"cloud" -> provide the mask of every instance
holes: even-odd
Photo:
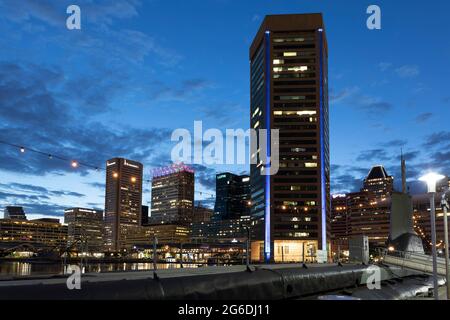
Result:
[[[211,87],[212,83],[204,79],[188,79],[183,81],[179,84],[177,86],[173,85],[168,85],[159,81],[154,81],[151,85],[151,96],[150,96],[153,100],[166,101],[187,101],[196,98],[201,91]]]
[[[233,103],[221,103],[216,105],[216,107],[206,106],[197,110],[203,114],[205,120],[208,119],[212,119],[216,121],[218,125],[224,128],[227,126],[231,127],[234,124],[239,121],[239,117],[241,117],[244,112],[246,112],[245,108],[239,103]]]
[[[381,72],[385,72],[389,70],[393,69],[393,72],[398,76],[402,78],[409,78],[417,76],[420,74],[420,68],[416,65],[405,65],[397,67],[394,67],[393,63],[385,62],[381,62],[377,65]]]
[[[381,143],[380,145],[387,148],[396,148],[404,146],[408,143],[408,141],[403,139],[395,139],[385,142]]]
[[[346,173],[347,174],[337,175],[333,176],[332,181],[331,189],[332,189],[331,193],[346,193],[359,191],[362,185],[362,180],[354,177],[353,175]]]
[[[195,171],[195,177],[196,181],[209,190],[215,190],[216,180],[216,171],[213,169],[202,165],[196,164],[192,164],[194,165],[191,165]]]
[[[393,108],[392,104],[384,101],[382,101],[378,98],[373,97],[369,96],[362,96],[357,99],[357,102],[361,109],[362,109],[368,112],[369,114],[377,116],[380,114],[378,113],[384,113],[389,111]]]
[[[41,202],[37,203],[22,203],[18,202],[20,203],[16,203],[16,205],[21,206],[23,206],[26,213],[26,214],[30,214],[37,215],[35,214],[50,216],[63,217],[64,215],[64,210],[68,208],[69,207],[58,205],[59,204]]]
[[[419,67],[415,65],[405,65],[395,69],[396,74],[400,77],[403,78],[409,78],[414,77],[419,75],[420,73]]]
[[[359,89],[356,87],[347,87],[349,88],[345,88],[340,91],[336,93],[334,93],[334,90],[330,90],[330,101],[331,103],[335,102],[339,102],[352,95],[358,91]]]
[[[51,0],[23,0],[19,1],[13,0],[1,0],[0,5],[1,11],[5,17],[15,22],[21,23],[36,19],[53,27],[65,27],[65,22],[68,16],[65,9],[74,2],[67,0],[58,0],[58,4]],[[115,19],[126,19],[134,17],[138,15],[138,8],[140,5],[140,1],[134,0],[117,0],[113,1],[101,0],[94,3],[90,0],[77,0],[75,4],[79,6],[81,10],[82,24],[85,23],[106,24],[111,25]]]
[[[331,193],[343,193],[356,192],[360,190],[362,186],[362,182],[365,177],[369,172],[370,168],[352,166],[350,165],[345,165],[331,164]]]
[[[49,1],[45,0],[36,1],[30,0],[14,1],[16,0],[4,0],[0,2],[0,8],[3,16],[15,22],[20,23],[31,20],[33,18],[52,26],[59,26],[57,25],[65,26],[65,21],[67,17],[66,12],[67,5],[56,6]]]
[[[378,65],[378,66],[382,72],[383,72],[387,70],[392,67],[392,63],[382,62],[381,61]]]
[[[252,18],[252,22],[257,22],[261,20],[261,16],[258,14],[254,14]]]
[[[444,144],[447,145],[450,140],[450,132],[448,131],[440,131],[427,136],[423,145],[426,147],[435,147],[440,146]]]
[[[385,101],[380,97],[376,97],[365,94],[362,93],[359,87],[355,86],[342,89],[342,90],[335,94],[333,92],[330,97],[331,103],[339,103],[348,105],[366,113],[373,118],[379,117],[379,113],[385,113],[390,111],[393,109],[393,105],[390,103]]]
[[[366,150],[361,152],[360,153],[356,159],[358,161],[374,162],[379,161],[386,161],[391,159],[392,158],[388,156],[386,151],[382,149],[374,149],[370,150]]]
[[[433,115],[434,114],[429,112],[427,113],[422,113],[418,115],[415,119],[416,122],[419,123],[424,123],[428,121]]]
[[[23,206],[26,213],[47,215],[54,216],[62,216],[66,207],[56,204],[49,202],[49,197],[44,195],[28,194],[26,193],[6,192],[0,190],[0,206],[4,207],[8,205]]]
[[[97,188],[103,190],[105,189],[105,183],[93,182],[91,183],[87,183],[87,185],[92,186],[90,187]]]
[[[420,152],[418,151],[408,151],[410,152],[403,153],[403,157],[407,162],[412,161],[416,159],[420,156]],[[401,158],[401,154],[398,158],[398,160],[399,162]]]
[[[51,190],[44,187],[28,184],[15,183],[5,184],[0,184],[0,189],[7,189],[14,192],[22,192],[29,195],[36,195],[43,198],[49,199],[50,196],[64,196],[81,197],[85,197],[85,195],[77,192],[72,191],[58,190]]]
[[[171,130],[163,128],[149,128],[143,129],[128,127],[117,128],[86,119],[79,111],[78,103],[67,101],[58,90],[59,86],[52,84],[66,77],[60,69],[26,64],[18,64],[0,63],[0,131],[0,139],[18,145],[22,145],[51,154],[63,156],[68,159],[74,159],[80,162],[102,167],[107,159],[117,156],[127,157],[139,161],[146,161],[159,154],[160,147],[166,143],[170,143]],[[1,145],[0,160],[3,170],[40,175],[48,173],[74,172],[72,168],[65,162],[28,152],[19,157],[16,149]],[[82,166],[76,170],[84,175],[88,169]],[[130,145],[130,137],[134,139]]]

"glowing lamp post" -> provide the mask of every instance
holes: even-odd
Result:
[[[441,203],[444,215],[444,228],[445,254],[446,278],[447,300],[450,300],[450,272],[449,251],[449,246],[448,225],[448,217],[449,203],[447,197],[450,191],[449,189],[447,189],[442,196],[442,200]]]
[[[434,173],[429,173],[418,179],[427,183],[428,192],[430,195],[430,210],[432,241],[432,247],[433,269],[433,282],[434,296],[435,300],[439,300],[438,291],[437,266],[436,240],[436,236],[435,213],[435,203],[436,183],[440,180],[444,178],[444,176]]]

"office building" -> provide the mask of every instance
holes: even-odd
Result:
[[[374,193],[364,192],[349,193],[347,196],[347,208],[348,230],[349,237],[362,236],[367,236],[371,248],[381,247],[385,246],[389,236],[391,201],[390,194],[387,198],[379,199]]]
[[[23,209],[23,207],[17,206],[6,206],[4,210],[4,218],[7,219],[27,220],[26,215]]]
[[[175,164],[171,166],[154,170],[152,180],[152,193],[151,216],[150,218],[151,224],[177,224],[187,226],[192,222],[194,199],[194,173],[193,169],[183,164]]]
[[[189,236],[190,232],[189,228],[184,226],[172,224],[158,224],[156,225],[149,225],[140,227],[135,233],[129,235],[127,239],[127,246],[131,248],[138,246],[151,246],[154,241],[155,236],[159,245],[167,245],[175,243],[189,243],[190,241]]]
[[[349,238],[361,238],[361,236],[367,237],[371,248],[381,247],[385,247],[389,237],[390,227],[391,199],[391,195],[393,191],[393,177],[388,175],[382,165],[372,167],[363,182],[363,188],[358,192],[354,192],[343,195],[336,195],[332,197],[332,211],[330,225],[331,229],[332,247],[333,255],[340,249],[347,249]]]
[[[242,216],[248,216],[250,213],[251,204],[250,183],[250,177],[246,175],[237,175],[230,173],[221,173],[216,175],[216,198],[214,210],[214,219],[219,220],[236,219]]]
[[[436,189],[437,192],[443,192],[449,189],[450,187],[450,180],[448,176],[444,176],[446,177],[437,182]]]
[[[122,158],[114,158],[107,161],[106,166],[106,186],[105,209],[105,245],[107,250],[113,252],[117,252],[127,249],[126,245],[126,238],[128,234],[132,234],[140,226],[141,221],[143,165],[138,162]]]
[[[432,237],[431,236],[431,227],[430,204],[430,195],[426,193],[424,194],[419,194],[412,196],[413,212],[413,219],[414,229],[418,235],[422,238],[424,246],[428,251],[431,250]],[[444,247],[444,226],[443,211],[441,205],[442,191],[435,194],[435,203],[436,241],[438,250],[443,249]]]
[[[27,245],[36,249],[44,248],[57,250],[66,248],[68,228],[61,224],[58,219],[44,218],[40,219],[28,220],[20,218],[16,219],[5,218],[0,220],[0,247],[17,247],[23,245]]]
[[[331,235],[331,240],[332,252],[338,252],[342,250],[348,250],[348,234],[347,195],[345,194],[337,194],[332,196],[331,211],[331,219],[330,223]]]
[[[67,243],[68,248],[75,251],[82,252],[102,252],[104,248],[103,237],[104,226],[103,219],[103,212],[104,211],[84,208],[71,208],[64,211],[64,221],[68,228]]]
[[[393,177],[388,175],[384,167],[380,165],[372,167],[368,175],[365,179],[363,185],[362,191],[366,192],[373,193],[377,199],[381,199],[386,198],[392,193],[393,189],[394,181]]]
[[[314,254],[319,250],[329,250],[330,190],[329,130],[328,101],[328,77],[327,64],[328,50],[322,14],[290,14],[266,16],[250,47],[250,78],[251,94],[250,127],[256,130],[262,129],[279,129],[279,144],[273,147],[279,147],[279,171],[274,175],[261,175],[262,167],[269,167],[263,162],[277,150],[261,147],[263,142],[258,140],[256,154],[251,155],[252,163],[251,168],[252,228],[253,232],[252,251],[252,259],[278,262],[285,261],[301,261],[305,248]],[[271,130],[266,140],[271,141],[272,135]]]
[[[196,205],[194,208],[193,213],[193,217],[192,222],[195,223],[207,222],[211,221],[212,215],[213,217],[214,211],[211,209],[207,208],[200,205]]]
[[[250,227],[250,216],[242,216],[236,219],[216,220],[212,220],[209,222],[199,222],[191,224],[191,238],[194,243],[213,243],[220,242],[224,243],[245,242],[248,236],[247,228]]]

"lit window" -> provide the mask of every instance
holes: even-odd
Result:
[[[310,111],[306,110],[304,111],[297,111],[297,115],[301,116],[308,115],[316,115],[317,112],[315,111]]]
[[[281,67],[274,67],[273,70],[275,72],[282,72],[283,70],[283,68]]]
[[[307,98],[304,96],[280,96],[279,99],[282,100],[304,100]]]
[[[297,52],[285,52],[284,51],[283,56],[288,57],[290,57],[297,56]]]
[[[297,237],[308,237],[309,235],[309,233],[299,232],[294,233],[294,236]]]
[[[305,167],[308,168],[316,168],[317,167],[317,163],[305,163]]]
[[[300,72],[298,71],[303,72],[308,70],[308,67],[306,66],[296,66],[294,67],[288,67],[287,70],[289,71]]]
[[[273,59],[273,64],[276,65],[283,64],[284,62],[284,60],[280,59],[275,59],[274,61]]]

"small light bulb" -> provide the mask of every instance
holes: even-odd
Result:
[[[78,166],[78,162],[74,161],[73,160],[71,164],[73,168],[77,168]]]
[[[25,148],[24,147],[20,147],[20,152],[23,153],[25,152]]]

